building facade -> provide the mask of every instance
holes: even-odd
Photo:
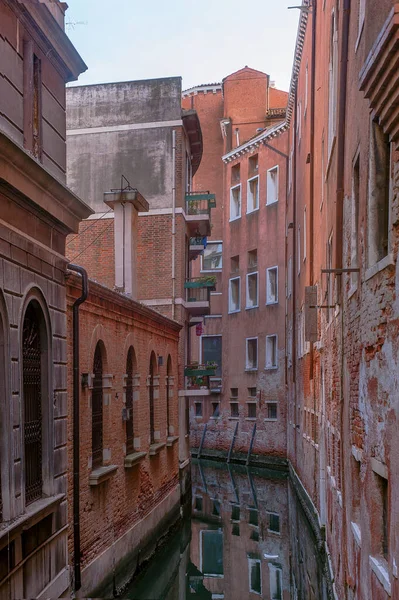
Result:
[[[1,489],[0,514],[0,594],[1,598],[58,597],[69,588],[67,535],[68,523],[67,498],[67,385],[66,298],[65,277],[67,261],[65,254],[66,235],[78,231],[79,221],[89,216],[92,210],[66,187],[65,98],[65,83],[75,79],[87,68],[64,32],[65,2],[1,0],[0,5],[0,396],[1,447],[0,452]]]

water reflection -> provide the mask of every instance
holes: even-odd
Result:
[[[181,527],[136,579],[124,596],[133,600],[187,600],[192,598],[237,600],[261,598],[273,600],[326,600],[332,597],[325,571],[325,561],[317,549],[318,543],[286,473],[256,470],[213,463],[199,462],[192,465],[192,518]]]

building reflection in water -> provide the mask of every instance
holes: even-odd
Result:
[[[322,553],[318,549],[323,543],[314,533],[286,473],[251,469],[201,461],[192,465],[192,517],[160,551],[138,577],[124,596],[136,600],[186,600],[194,598],[236,600],[263,598],[269,600],[328,600],[333,597],[330,590]]]

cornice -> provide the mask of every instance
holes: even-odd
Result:
[[[284,122],[265,130],[265,131],[236,148],[231,151],[223,156],[222,157],[223,162],[227,164],[228,163],[238,158],[244,154],[252,152],[258,148],[262,143],[265,139],[271,139],[279,135],[288,129],[288,124],[286,120]]]

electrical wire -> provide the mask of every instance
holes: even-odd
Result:
[[[75,260],[85,252],[95,241],[99,238],[112,226],[113,226],[113,222],[111,222],[106,228],[89,243],[82,251],[72,258],[70,262],[75,262]]]
[[[86,228],[77,234],[71,239],[67,242],[67,246],[68,246],[73,242],[75,241],[76,237],[83,234],[84,233],[89,229],[95,225],[98,221],[102,219],[114,209],[110,208],[107,212],[103,213],[103,215],[97,219],[93,219],[93,223],[89,224]]]

